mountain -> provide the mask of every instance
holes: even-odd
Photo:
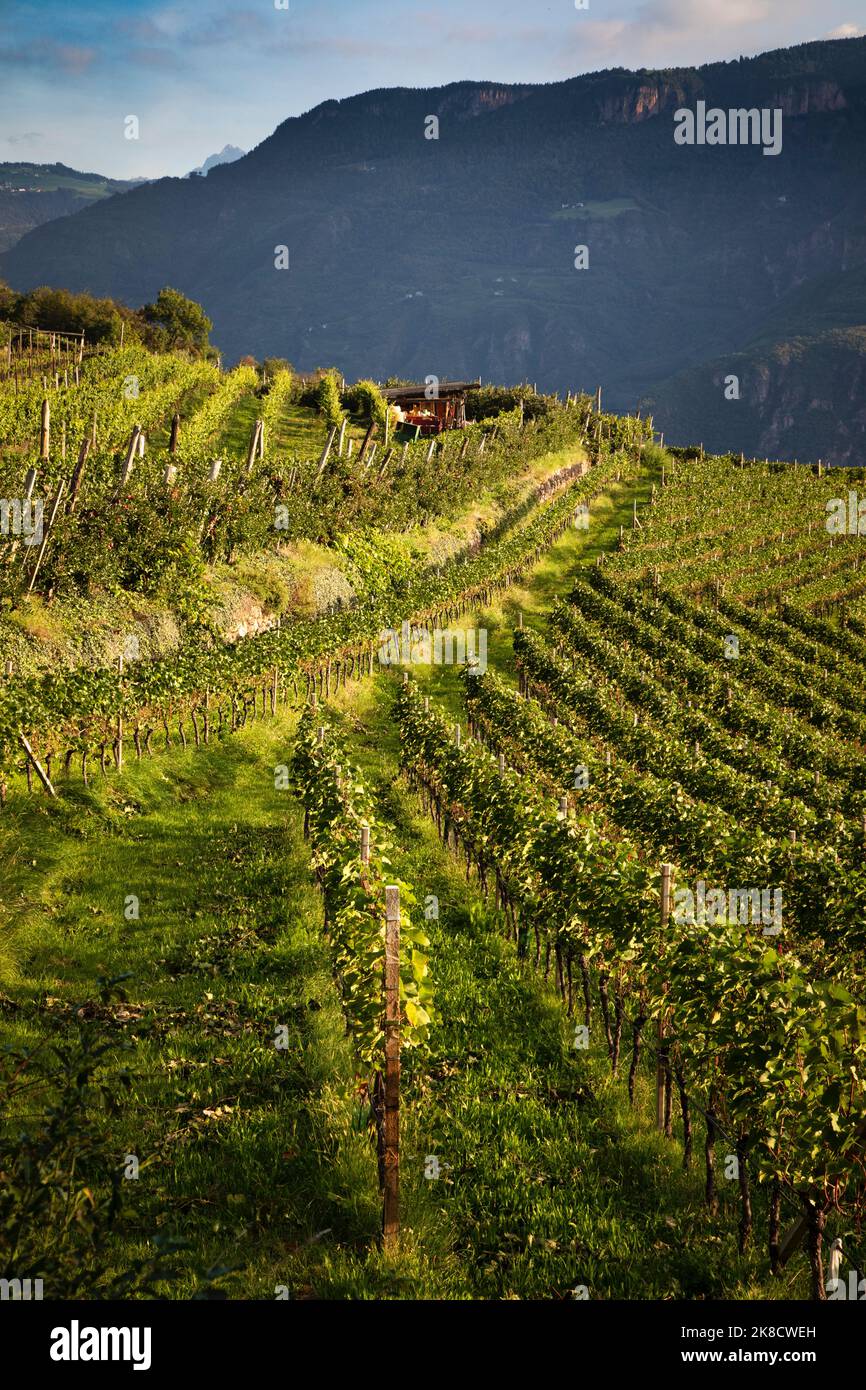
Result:
[[[139,185],[142,180],[126,181],[111,179],[99,174],[76,171],[62,164],[0,163],[0,251],[6,250],[29,231],[45,222],[71,214],[98,200]]]
[[[663,382],[645,397],[641,406],[653,415],[656,428],[668,431],[670,441],[703,442],[708,451],[744,451],[755,457],[817,459],[844,466],[861,466],[866,454],[866,262],[844,271],[817,276],[784,298],[770,314],[757,334],[739,351],[689,369]],[[738,399],[729,399],[725,389],[732,375],[738,379]]]
[[[249,352],[286,356],[301,370],[334,363],[347,375],[525,379],[549,389],[603,385],[606,405],[632,411],[642,397],[656,401],[656,421],[672,440],[692,438],[689,374],[702,369],[709,399],[723,365],[734,356],[743,374],[740,416],[720,414],[720,431],[754,453],[772,428],[795,440],[809,372],[826,361],[817,452],[830,461],[863,449],[865,424],[852,397],[866,308],[862,279],[849,279],[823,311],[822,277],[848,276],[866,263],[866,38],[816,43],[695,69],[598,72],[543,86],[467,81],[432,90],[387,89],[324,104],[284,123],[250,154],[199,179],[163,179],[34,230],[0,258],[0,274],[21,290],[46,280],[142,304],[168,283],[205,304],[227,359]],[[782,152],[767,156],[759,145],[686,145],[675,142],[676,110],[762,107],[783,112]],[[773,354],[802,335],[811,345],[785,364]],[[588,246],[589,269],[575,270],[575,247]],[[274,268],[286,246],[289,269]]]
[[[194,175],[207,176],[211,169],[220,165],[234,162],[244,157],[245,151],[236,146],[226,144],[220,152],[209,156],[202,165],[191,171],[190,177]]]

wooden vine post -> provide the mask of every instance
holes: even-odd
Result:
[[[366,453],[370,441],[376,429],[376,425],[375,421],[371,421],[360,447],[357,458],[358,463],[362,462]]]
[[[27,757],[28,762],[33,766],[45,790],[52,798],[56,797],[56,792],[47,774],[37,759],[30,743],[24,734],[19,732],[19,741]]]
[[[40,459],[45,460],[49,459],[50,447],[50,404],[47,398],[42,401],[41,416],[40,443]]]
[[[259,453],[259,435],[262,422],[258,418],[254,424],[251,434],[246,463],[246,469],[247,477],[251,475],[257,458]]]
[[[66,508],[67,515],[74,515],[90,448],[90,438],[85,436],[81,444],[70,482],[70,493]]]
[[[123,726],[122,705],[117,717],[115,762],[117,770],[121,771],[123,767]],[[122,653],[118,658],[118,681],[122,700],[124,659]]]
[[[398,885],[386,885],[386,928],[384,978],[385,1002],[384,1148],[383,1246],[386,1251],[394,1251],[399,1240],[399,1117],[400,1095],[400,893]]]
[[[28,594],[32,593],[35,585],[37,576],[48,544],[49,534],[56,519],[63,495],[65,485],[62,479],[58,485],[47,522],[44,526],[42,539],[28,587]]]
[[[316,482],[320,478],[326,467],[331,450],[338,433],[337,427],[332,427],[329,432],[326,442],[319,459],[317,471],[315,477]]]
[[[667,1066],[663,1050],[663,1042],[665,1034],[665,1009],[661,1006],[657,1022],[657,1076],[656,1080],[657,1104],[656,1123],[658,1131],[665,1132],[666,1124]],[[671,889],[672,867],[669,863],[662,866],[661,875],[661,924],[663,932],[666,931],[671,913]]]

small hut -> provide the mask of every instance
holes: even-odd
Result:
[[[458,382],[440,381],[434,393],[433,388],[424,383],[382,389],[382,395],[386,402],[396,410],[400,425],[417,431],[424,435],[437,434],[446,430],[463,428],[466,422],[466,400],[469,392],[479,389],[481,384],[480,380]]]

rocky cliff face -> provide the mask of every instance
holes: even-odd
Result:
[[[602,99],[599,104],[599,117],[604,122],[634,124],[658,115],[665,110],[679,107],[687,99],[683,86],[665,82],[655,83],[642,83]]]
[[[848,108],[848,103],[844,94],[837,83],[831,81],[817,82],[808,81],[801,84],[791,85],[784,89],[775,91],[769,104],[774,108],[781,109],[786,117],[791,117],[842,111]]]
[[[704,443],[707,449],[720,452],[744,450],[749,456],[824,462],[840,466],[866,465],[866,327],[793,340],[691,370],[667,383],[643,402],[670,443]],[[740,399],[727,401],[724,391],[732,373],[738,376]]]

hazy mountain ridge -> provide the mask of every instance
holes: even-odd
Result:
[[[129,181],[112,179],[98,173],[78,171],[61,163],[43,164],[28,162],[0,162],[0,251],[5,251],[30,230],[51,220],[73,214],[93,202],[138,185],[140,180]]]

